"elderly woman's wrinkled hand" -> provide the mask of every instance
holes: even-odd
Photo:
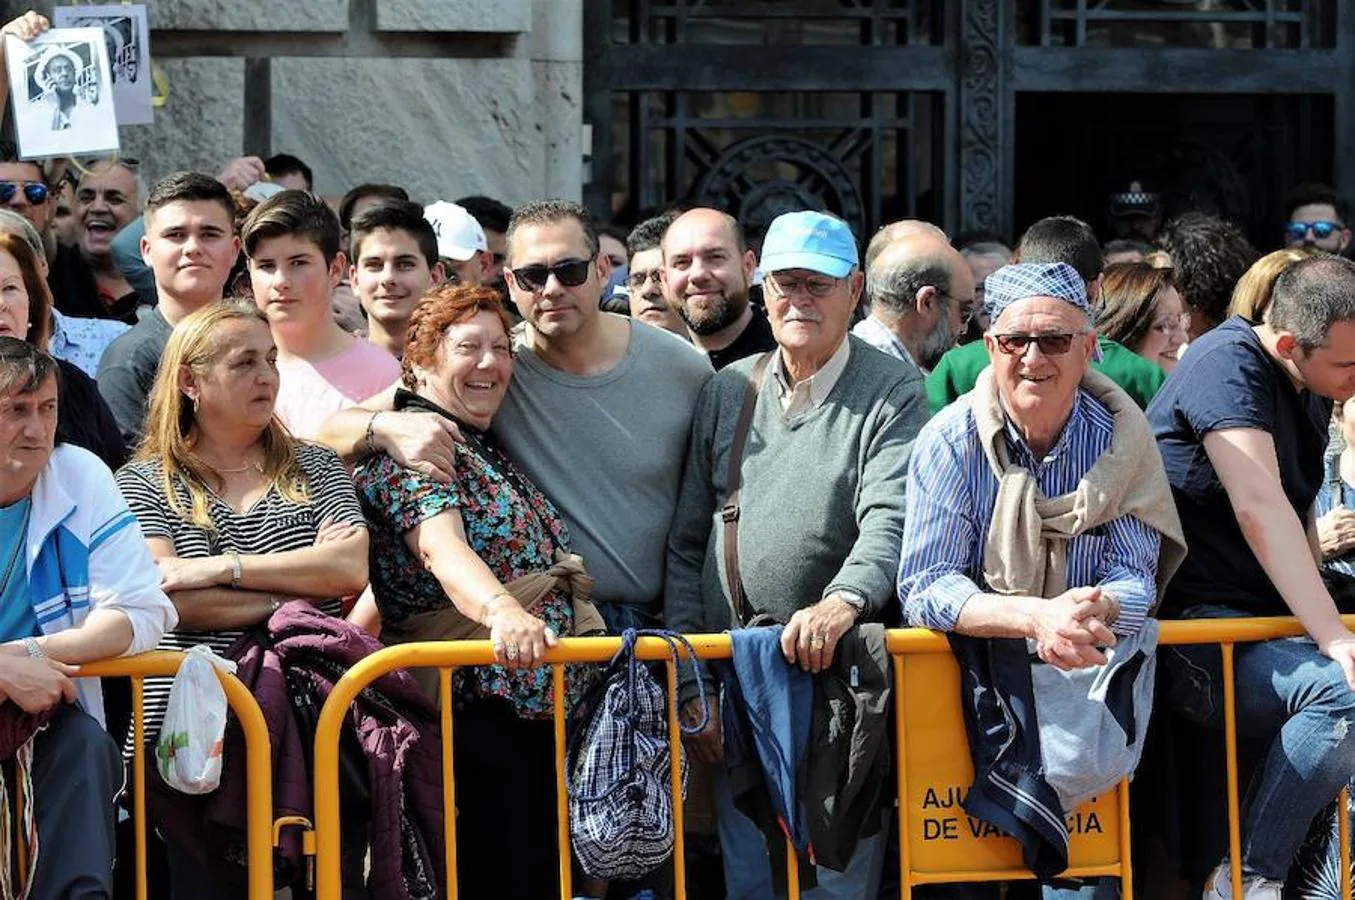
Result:
[[[526,669],[533,668],[541,663],[548,648],[556,646],[558,639],[553,630],[542,621],[529,613],[515,602],[506,602],[496,608],[487,616],[484,624],[489,627],[496,662],[510,669]]]

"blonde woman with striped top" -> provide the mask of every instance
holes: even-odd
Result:
[[[278,385],[276,350],[267,323],[255,307],[220,302],[181,320],[169,339],[151,394],[144,440],[133,461],[118,473],[117,482],[138,521],[180,618],[178,631],[165,635],[161,649],[184,649],[203,642],[222,653],[248,628],[265,621],[280,604],[297,598],[338,616],[342,597],[360,593],[367,581],[368,535],[352,482],[333,451],[293,439],[273,415]],[[199,869],[169,842],[173,896],[214,897]],[[170,684],[169,679],[149,679],[145,691],[148,739],[155,738],[164,713]]]

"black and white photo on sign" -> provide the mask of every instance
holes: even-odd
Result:
[[[12,36],[6,36],[6,54],[16,138],[21,158],[29,159],[114,152],[119,148],[117,122],[111,87],[111,77],[103,31],[99,28],[51,29],[27,44]]]
[[[143,4],[58,7],[54,13],[54,24],[56,28],[96,27],[102,29],[112,77],[113,96],[119,125],[150,124],[154,121],[152,101],[153,92],[147,11]]]

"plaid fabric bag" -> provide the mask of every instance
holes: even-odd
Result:
[[[622,636],[623,645],[610,663],[601,682],[584,698],[574,712],[572,733],[567,752],[570,827],[575,856],[586,874],[603,879],[638,879],[662,865],[673,853],[675,837],[665,690],[635,654],[635,640],[641,636],[655,636],[667,641],[675,664],[679,664],[678,644],[684,646],[691,660],[696,656],[683,635],[665,631],[627,629]],[[679,749],[684,798],[687,772],[686,754]],[[705,708],[701,723],[691,729],[681,726],[683,733],[695,733],[705,727]]]

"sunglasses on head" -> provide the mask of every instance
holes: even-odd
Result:
[[[1327,221],[1296,221],[1286,224],[1286,234],[1289,239],[1295,241],[1303,241],[1310,230],[1318,240],[1325,240],[1335,233],[1343,229],[1343,225],[1337,222]]]
[[[576,287],[584,283],[588,277],[592,259],[567,259],[550,265],[533,264],[510,270],[514,279],[521,289],[536,292],[544,289],[551,275],[554,275],[560,284],[565,287]]]
[[[1007,334],[995,335],[995,340],[1003,353],[1011,355],[1023,355],[1031,344],[1036,344],[1044,356],[1060,356],[1069,352],[1076,333],[1055,333],[1038,335],[1022,334]]]
[[[0,181],[0,203],[9,203],[20,189],[30,205],[37,205],[45,202],[49,195],[48,186],[41,182],[24,182]]]

